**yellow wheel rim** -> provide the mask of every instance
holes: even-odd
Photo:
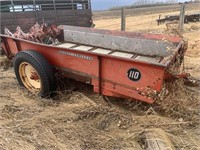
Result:
[[[38,73],[32,65],[26,62],[24,62],[20,64],[19,69],[19,73],[21,80],[26,88],[31,92],[34,93],[39,93],[41,90],[41,79]]]

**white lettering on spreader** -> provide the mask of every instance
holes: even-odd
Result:
[[[128,70],[127,75],[129,79],[133,81],[137,81],[140,80],[141,76],[141,75],[140,71],[135,68],[132,68]]]
[[[58,50],[58,53],[61,54],[75,57],[88,60],[93,60],[93,57],[85,55],[75,53],[63,51],[62,50]]]

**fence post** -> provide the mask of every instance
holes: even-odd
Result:
[[[126,8],[122,7],[121,14],[121,31],[125,31],[126,26],[126,22],[125,9]]]
[[[183,27],[185,18],[185,6],[187,5],[181,5],[180,11],[179,22],[179,32],[182,32],[183,31]]]
[[[161,14],[159,14],[159,19],[157,21],[159,27],[160,23]]]

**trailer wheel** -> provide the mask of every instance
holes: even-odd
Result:
[[[31,50],[26,50],[28,51],[23,51],[16,54],[14,61],[14,69],[16,77],[20,85],[26,88],[32,93],[36,94],[42,97],[49,97],[51,94],[56,88],[54,73],[52,68],[48,62],[42,55],[35,51]]]

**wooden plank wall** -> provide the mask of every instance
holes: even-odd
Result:
[[[90,23],[91,17],[91,10],[87,9],[82,9],[84,10],[56,10],[56,12],[53,10],[46,10],[34,12],[35,11],[25,12],[2,12],[1,15],[1,31],[0,33],[4,33],[4,29],[5,27],[9,29],[12,32],[14,32],[17,26],[20,26],[21,27],[23,31],[27,32],[37,21],[41,24],[43,21],[48,24],[67,25],[82,26],[86,27],[90,27],[91,25],[91,21]]]

